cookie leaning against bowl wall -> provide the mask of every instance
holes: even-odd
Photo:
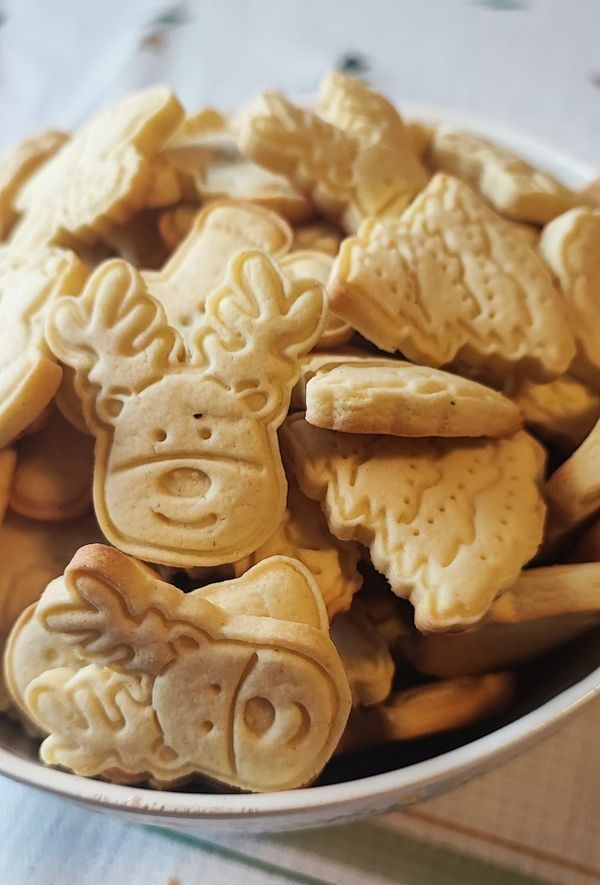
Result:
[[[13,700],[39,729],[48,735],[41,745],[42,760],[88,776],[102,774],[116,767],[123,773],[168,784],[194,772],[242,789],[260,791],[299,787],[313,781],[336,748],[350,710],[350,693],[341,661],[328,635],[328,622],[320,590],[309,571],[298,562],[281,556],[265,560],[231,583],[237,592],[224,598],[228,586],[218,584],[212,596],[209,588],[186,594],[165,583],[147,567],[111,548],[94,544],[80,549],[61,578],[50,583],[33,611],[16,623],[6,651],[6,677]],[[64,666],[50,667],[33,651],[28,632],[41,630],[55,641],[54,661],[64,659]],[[253,613],[245,599],[243,614],[225,606],[228,600],[249,597],[257,602]],[[119,718],[101,716],[102,707],[111,706],[119,697]],[[97,706],[81,702],[88,695],[96,700]]]

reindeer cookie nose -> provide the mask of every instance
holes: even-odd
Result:
[[[203,497],[208,490],[211,484],[210,477],[202,471],[195,468],[179,467],[165,473],[159,480],[160,487],[164,492],[179,498],[183,497],[186,498]]]

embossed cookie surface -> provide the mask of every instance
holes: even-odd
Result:
[[[164,87],[156,87],[129,95],[117,104],[102,111],[82,128],[66,145],[29,180],[18,196],[17,209],[25,215],[12,237],[16,245],[26,249],[30,244],[70,245],[79,241],[95,241],[114,224],[123,223],[145,205],[146,195],[153,183],[152,159],[183,116],[183,109],[174,96]]]
[[[22,439],[18,446],[18,462],[12,485],[10,501],[11,508],[16,512],[36,520],[59,521],[69,520],[86,512],[92,505],[93,443],[89,436],[82,434],[69,423],[58,410],[53,410],[49,420],[41,430]]]
[[[235,575],[243,574],[254,564],[272,555],[281,554],[300,560],[314,575],[322,592],[330,619],[349,608],[354,594],[359,590],[362,584],[362,577],[357,567],[360,553],[357,545],[351,542],[341,542],[330,534],[324,517],[317,503],[304,496],[293,482],[288,485],[287,507],[282,522],[270,538],[249,556],[235,563]]]
[[[240,149],[249,158],[272,171],[285,176],[319,208],[324,215],[339,223],[348,231],[353,231],[365,217],[396,217],[407,205],[416,190],[407,189],[406,178],[395,149],[387,144],[366,145],[337,127],[330,124],[309,110],[295,106],[277,92],[266,92],[257,98],[242,114],[239,138]],[[426,182],[425,174],[419,186]]]
[[[567,310],[569,324],[575,338],[577,354],[570,368],[572,374],[600,391],[600,210],[578,208],[566,213],[555,220],[544,229],[540,243],[540,252],[558,278]]]
[[[514,220],[543,224],[576,205],[579,199],[551,175],[536,169],[511,152],[474,135],[448,126],[438,126],[434,130],[429,150],[429,158],[435,167],[458,176],[470,184],[499,212]]]
[[[273,212],[251,204],[233,201],[213,204],[199,214],[186,238],[159,272],[144,274],[149,292],[162,303],[170,324],[180,332],[188,345],[203,317],[207,297],[223,281],[229,260],[244,249],[258,249],[278,258],[288,251],[292,238],[292,231],[288,224]]]
[[[273,588],[305,601],[295,608],[296,621],[261,614],[234,614],[206,598],[207,589],[186,594],[161,581],[149,568],[110,548],[94,545],[80,549],[66,570],[64,579],[48,585],[31,619],[79,656],[70,665],[22,674],[21,633],[11,637],[6,656],[6,669],[11,689],[29,717],[48,735],[41,747],[41,759],[85,775],[99,774],[114,768],[142,779],[148,775],[165,784],[195,772],[246,790],[275,790],[301,786],[312,781],[332,754],[345,725],[350,706],[350,694],[343,668],[319,616],[319,590],[310,574],[300,563],[279,556],[265,561],[234,582],[239,596],[254,595],[262,608]]]
[[[545,509],[540,490],[544,460],[542,448],[523,431],[502,440],[403,439],[390,437],[343,434],[312,427],[299,416],[290,417],[281,431],[283,450],[303,492],[321,503],[331,531],[339,538],[356,540],[368,547],[374,567],[385,575],[396,595],[409,598],[415,609],[415,622],[422,631],[436,631],[473,624],[483,616],[498,593],[516,580],[522,565],[534,556],[542,539]]]
[[[0,241],[6,237],[17,218],[15,202],[22,187],[35,170],[51,157],[66,141],[69,137],[66,133],[55,131],[48,131],[24,140],[7,151],[0,156]]]
[[[421,671],[438,676],[449,677],[494,671],[506,667],[511,667],[540,655],[600,623],[600,562],[573,565],[556,565],[525,570],[514,585],[496,600],[483,621],[472,630],[453,635],[421,636],[416,633],[403,642],[404,651]]]
[[[325,372],[334,367],[353,363],[357,363],[372,366],[395,366],[400,364],[410,365],[404,361],[397,360],[388,356],[375,356],[357,348],[344,347],[329,351],[316,351],[307,355],[300,360],[300,377],[292,393],[291,406],[293,411],[306,411],[306,389],[309,382],[315,375],[321,371]]]
[[[484,204],[465,184],[454,178],[438,174],[398,220],[366,221],[358,235],[343,242],[328,288],[332,309],[383,351],[400,350],[413,361],[438,367],[458,361],[469,366],[484,366],[487,372],[502,381],[508,373],[519,373],[544,381],[563,373],[572,359],[575,347],[567,325],[564,305],[543,263],[520,234]]]
[[[43,327],[46,310],[56,295],[62,292],[78,294],[87,275],[87,268],[73,252],[57,249],[39,249],[27,254],[18,252],[6,245],[0,251],[0,336],[0,450],[31,425],[51,400],[61,381],[62,371],[47,348]]]
[[[96,269],[79,299],[59,299],[51,315],[46,334],[56,355],[75,369],[75,386],[83,404],[86,422],[96,438],[94,486],[95,510],[105,536],[120,549],[150,561],[183,567],[208,566],[235,561],[259,547],[279,526],[285,507],[286,484],[275,431],[288,412],[290,392],[298,377],[298,358],[315,344],[324,323],[325,294],[317,282],[290,283],[262,252],[244,252],[231,261],[224,284],[209,296],[187,360],[177,333],[168,324],[162,306],[149,296],[141,276],[123,261],[113,260]]]
[[[351,433],[376,433],[410,437],[440,436],[445,437],[507,436],[519,429],[521,422],[518,408],[502,394],[475,382],[428,367],[401,365],[371,365],[366,361],[346,364],[318,372],[306,385],[306,421],[318,427]]]

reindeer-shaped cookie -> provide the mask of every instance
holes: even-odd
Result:
[[[348,685],[339,656],[330,640],[323,600],[313,576],[297,561],[279,556],[264,561],[236,580],[185,594],[160,580],[149,568],[112,548],[92,544],[79,550],[61,578],[49,584],[34,612],[29,611],[15,627],[6,654],[7,681],[16,703],[48,737],[41,746],[42,759],[90,776],[115,769],[123,773],[166,783],[197,772],[245,790],[290,789],[311,782],[329,759],[345,726],[351,703]],[[23,648],[36,649],[31,637],[37,637],[51,663]]]
[[[207,298],[204,321],[197,327],[187,360],[178,334],[168,325],[161,305],[149,296],[141,276],[123,260],[108,261],[94,273],[80,298],[60,298],[50,316],[46,333],[56,356],[75,369],[75,386],[83,403],[87,423],[96,438],[94,504],[105,537],[124,551],[150,561],[183,567],[214,565],[234,561],[256,549],[278,526],[285,508],[286,485],[275,431],[287,414],[291,389],[298,378],[298,358],[313,346],[323,327],[326,306],[324,289],[316,282],[289,282],[263,252],[243,252],[231,260],[224,284]]]

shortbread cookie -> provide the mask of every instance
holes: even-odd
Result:
[[[328,288],[332,309],[375,345],[389,352],[399,350],[413,361],[437,367],[456,362],[481,368],[502,382],[507,374],[516,373],[546,381],[566,371],[575,350],[566,320],[565,308],[545,266],[521,235],[490,209],[461,181],[438,173],[398,220],[366,221],[358,235],[343,242]]]
[[[511,667],[536,657],[569,640],[600,623],[600,562],[574,565],[556,565],[525,570],[514,585],[495,601],[485,619],[472,630],[460,634],[423,637],[415,632],[403,645],[404,650],[416,667],[426,673],[442,677],[451,677],[488,672],[506,667]]]
[[[517,222],[512,222],[512,228],[523,236],[531,247],[537,249],[540,239],[541,233],[541,229],[534,225]]]
[[[90,777],[111,769],[168,783],[196,772],[241,789],[266,791],[299,787],[311,782],[328,761],[344,729],[350,707],[350,692],[338,654],[317,620],[320,595],[314,579],[300,563],[279,556],[263,562],[236,581],[239,596],[259,590],[265,579],[308,602],[295,621],[254,614],[236,615],[208,600],[205,592],[184,594],[162,581],[149,568],[110,548],[93,545],[80,549],[66,570],[64,580],[51,583],[39,601],[32,619],[83,658],[80,666],[42,667],[37,675],[30,673],[26,685],[18,667],[23,658],[18,649],[25,630],[13,632],[5,659],[9,687],[32,720],[48,734],[39,751],[43,761]]]
[[[358,545],[351,542],[342,542],[331,535],[318,504],[304,496],[293,482],[288,485],[287,507],[282,522],[270,538],[249,556],[234,564],[235,574],[239,576],[259,561],[275,554],[287,555],[302,562],[314,575],[322,592],[330,619],[340,612],[346,611],[350,606],[354,595],[362,586],[362,577],[357,567],[360,556]]]
[[[429,149],[433,135],[434,127],[430,124],[424,121],[418,120],[408,120],[405,125],[412,142],[413,149],[419,158],[424,159]]]
[[[320,83],[318,110],[323,119],[341,129],[367,148],[379,146],[388,148],[393,153],[395,160],[394,176],[396,180],[396,186],[399,190],[403,179],[407,197],[406,204],[426,185],[429,175],[414,147],[413,138],[397,110],[384,96],[369,87],[359,79],[333,70]]]
[[[435,128],[430,145],[429,158],[435,168],[448,172],[461,178],[472,186],[500,213],[514,220],[544,224],[577,204],[579,198],[552,176],[534,168],[514,154],[477,136],[446,125],[441,125]]]
[[[395,693],[384,703],[368,708],[354,708],[337,753],[348,752],[369,748],[390,742],[412,740],[445,731],[469,726],[498,715],[508,708],[515,695],[515,678],[509,671],[477,676],[469,676],[430,683]]]
[[[572,374],[600,390],[600,287],[600,210],[577,208],[557,218],[544,229],[540,243],[540,252],[559,280],[567,310],[568,320],[576,342],[577,354],[570,368]]]
[[[338,366],[356,363],[363,365],[385,367],[409,364],[388,356],[378,357],[356,348],[345,347],[334,351],[318,351],[312,352],[300,360],[300,377],[292,393],[291,405],[292,411],[306,411],[306,389],[310,380],[320,372],[325,372]]]
[[[159,219],[158,226],[159,232],[166,247],[171,252],[176,249],[189,233],[199,211],[197,206],[186,204],[185,204],[166,210],[162,213]]]
[[[48,423],[38,432],[22,439],[18,445],[18,461],[11,489],[10,506],[17,513],[36,520],[61,522],[82,515],[92,507],[93,441],[89,435],[83,435],[70,424],[58,410],[53,410]]]
[[[600,419],[579,448],[550,477],[544,486],[545,495],[549,505],[548,532],[548,542],[550,546],[559,539],[593,516],[600,508]]]
[[[296,414],[287,420],[281,432],[283,450],[304,493],[322,504],[331,532],[341,539],[358,541],[369,548],[373,566],[385,575],[396,595],[408,598],[415,609],[415,622],[420,631],[429,632],[465,627],[481,619],[499,592],[515,582],[523,564],[534,556],[542,539],[545,509],[540,489],[544,464],[543,448],[523,431],[502,440],[403,439],[391,437],[342,434],[313,427]]]
[[[320,211],[331,220],[340,223],[344,229],[351,232],[367,217],[395,217],[399,215],[419,188],[426,184],[427,174],[419,181],[408,181],[395,147],[385,144],[367,145],[327,122],[309,110],[295,106],[277,92],[265,92],[248,107],[240,120],[239,147],[248,158],[274,172],[285,176],[302,192],[306,194]]]
[[[183,146],[196,143],[199,138],[226,130],[229,124],[226,116],[214,107],[207,106],[186,115],[172,134],[165,145],[165,149]]]
[[[39,598],[48,583],[62,573],[70,560],[79,547],[103,539],[93,515],[65,525],[44,524],[9,513],[0,527],[0,656],[3,652],[5,641],[10,631],[23,611]],[[10,703],[0,669],[0,710],[6,710]]]
[[[225,282],[207,298],[202,323],[198,325],[186,360],[179,335],[168,324],[163,307],[149,295],[141,275],[123,261],[113,260],[96,269],[79,299],[59,299],[48,320],[47,337],[56,356],[76,370],[75,386],[83,405],[86,422],[96,438],[93,504],[105,537],[124,551],[149,561],[182,567],[217,565],[242,558],[258,548],[279,526],[285,509],[286,485],[275,432],[288,411],[291,390],[298,377],[297,359],[312,347],[322,331],[326,305],[325,292],[317,282],[291,283],[262,252],[243,252],[230,262]]]
[[[163,143],[177,126],[183,115],[183,109],[171,92],[164,87],[156,87],[131,95],[101,112],[72,137],[63,149],[30,178],[18,196],[16,208],[25,215],[13,235],[15,246],[26,249],[33,245],[73,245],[79,241],[92,242],[102,237],[115,224],[123,224],[145,205],[146,198],[154,183],[153,160]]]
[[[585,202],[600,208],[600,177],[590,182],[583,190],[582,192]]]
[[[183,191],[181,181],[176,169],[160,155],[153,160],[152,167],[153,182],[146,194],[144,202],[145,208],[154,209],[169,207],[181,201],[183,197]]]
[[[338,615],[331,624],[330,634],[343,663],[351,690],[353,705],[369,706],[382,702],[390,694],[395,667],[388,645],[369,618],[359,602],[355,600],[350,611]]]
[[[15,206],[15,202],[21,189],[32,173],[60,149],[68,138],[68,134],[58,131],[47,131],[22,141],[4,153],[0,157],[0,241],[6,238],[18,216]]]
[[[1,525],[10,500],[11,488],[17,461],[17,455],[15,449],[5,449],[0,452],[0,525]]]
[[[52,399],[61,381],[62,371],[50,354],[45,342],[43,326],[46,309],[58,293],[65,292],[77,295],[87,275],[87,268],[72,252],[56,249],[38,249],[29,254],[16,252],[13,248],[6,246],[0,249],[0,310],[1,314],[0,377],[0,449],[6,446],[32,424]]]
[[[244,249],[258,249],[278,258],[288,252],[292,239],[292,231],[288,224],[276,214],[258,206],[241,202],[214,203],[199,214],[186,238],[159,272],[145,274],[145,279],[150,293],[162,303],[170,324],[180,332],[189,346],[202,320],[208,295],[222,283],[229,260]]]
[[[252,162],[240,153],[235,137],[228,127],[227,121],[223,121],[220,126],[197,134],[195,138],[188,136],[179,146],[168,145],[161,156],[176,169],[188,182],[188,196],[193,196],[204,203],[216,200],[235,199],[255,203],[282,215],[295,224],[311,218],[314,214],[313,207],[304,195],[290,184],[288,180]]]
[[[316,279],[326,287],[332,268],[333,259],[324,253],[316,250],[292,251],[279,260],[280,265],[288,277],[294,281],[304,279]],[[315,346],[319,349],[326,349],[340,346],[348,342],[352,336],[354,331],[349,324],[329,311],[327,323],[321,337]]]
[[[319,220],[311,223],[296,227],[294,231],[294,238],[292,246],[293,250],[297,251],[306,250],[312,250],[322,252],[333,257],[337,254],[343,236],[339,228],[332,224],[323,220]]]
[[[521,422],[519,410],[513,402],[496,391],[470,380],[428,367],[403,365],[381,366],[371,365],[365,360],[319,371],[306,385],[306,420],[315,426],[349,433],[385,434],[406,437],[498,437],[510,435],[520,428]]]
[[[539,438],[569,453],[579,446],[590,432],[600,417],[600,393],[570,375],[566,374],[550,382],[539,384],[523,378],[510,395],[521,411],[525,423]]]

